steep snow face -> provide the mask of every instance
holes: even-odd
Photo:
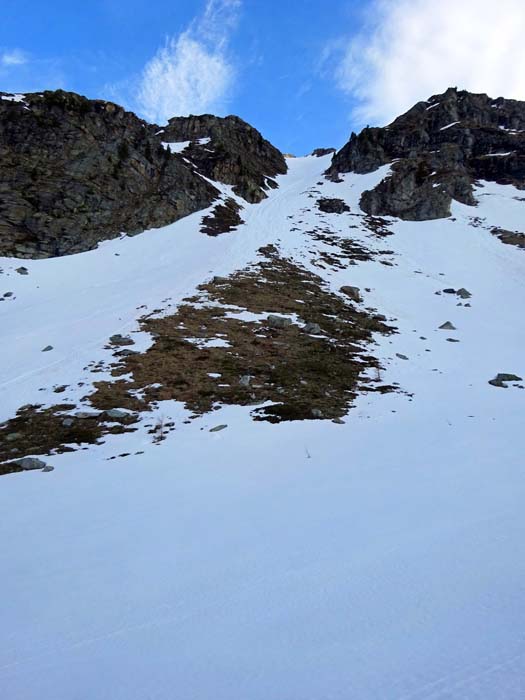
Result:
[[[384,698],[407,699],[522,698],[525,690],[525,642],[518,622],[525,615],[523,538],[525,485],[522,440],[525,392],[517,381],[502,389],[488,384],[499,372],[525,377],[524,348],[525,253],[491,234],[492,227],[521,231],[525,210],[522,192],[486,182],[476,193],[477,208],[454,204],[451,219],[420,223],[386,221],[393,235],[380,239],[358,208],[360,193],[378,183],[388,168],[366,176],[345,175],[341,184],[323,180],[330,157],[288,160],[289,172],[266,201],[243,209],[243,226],[216,239],[199,234],[200,213],[166,228],[105,243],[96,250],[71,257],[37,261],[0,260],[2,293],[13,291],[0,306],[4,340],[0,365],[1,419],[8,419],[24,403],[56,404],[55,384],[69,385],[62,398],[78,403],[93,383],[105,376],[84,369],[90,362],[108,359],[107,338],[114,333],[135,333],[139,316],[155,309],[172,310],[205,279],[228,274],[256,259],[259,248],[270,243],[326,280],[335,292],[343,285],[359,286],[366,305],[393,319],[399,334],[378,338],[372,351],[381,358],[383,381],[401,386],[399,393],[361,395],[342,425],[320,420],[273,425],[252,421],[248,407],[225,406],[185,424],[189,412],[176,402],[166,402],[140,422],[136,433],[107,438],[101,446],[46,458],[55,472],[14,474],[0,478],[2,573],[0,686],[9,700],[110,697],[124,700],[182,697],[209,700],[288,698]],[[321,262],[320,254],[334,249],[305,233],[318,225],[377,252],[375,259],[341,267]],[[176,430],[161,444],[153,444],[146,426],[159,419],[175,421]],[[319,196],[344,199],[351,212],[325,215],[314,204]],[[442,290],[463,288],[472,295],[468,300]],[[145,333],[135,335],[140,349],[152,341]],[[23,263],[29,274],[14,272]]]

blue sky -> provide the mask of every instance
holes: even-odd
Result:
[[[92,0],[82,3],[60,0],[3,0],[0,40],[0,91],[24,92],[61,87],[93,97],[111,99],[159,123],[176,114],[209,111],[220,114],[235,113],[250,122],[285,152],[301,154],[320,146],[342,146],[350,132],[367,124],[384,124],[417,101],[452,86],[525,99],[525,60],[521,46],[525,29],[525,11],[521,0],[500,0],[496,15],[489,0],[370,0],[125,0]]]

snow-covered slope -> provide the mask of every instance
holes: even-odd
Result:
[[[360,194],[383,179],[389,166],[369,175],[345,175],[339,184],[323,179],[329,158],[289,159],[289,171],[266,201],[246,207],[238,230],[212,239],[198,232],[203,212],[137,237],[109,241],[90,253],[40,261],[1,260],[0,293],[13,292],[1,305],[0,420],[9,420],[23,404],[55,405],[57,385],[67,385],[59,400],[80,406],[95,382],[111,375],[86,369],[89,363],[111,362],[110,335],[131,333],[140,351],[153,342],[137,321],[147,312],[170,313],[205,280],[231,274],[258,259],[260,248],[273,243],[284,257],[321,276],[335,294],[345,284],[359,287],[366,306],[386,316],[398,333],[377,336],[370,350],[381,362],[381,381],[399,391],[361,393],[342,424],[322,419],[271,424],[253,420],[249,406],[225,405],[186,422],[190,413],[181,403],[167,401],[140,417],[136,432],[105,436],[103,444],[45,458],[55,471],[10,474],[0,479],[3,600],[0,604],[0,687],[7,700],[189,698],[196,700],[410,699],[523,698],[525,691],[525,641],[520,622],[525,614],[523,427],[525,392],[517,381],[502,389],[488,384],[499,372],[525,376],[524,345],[525,253],[501,242],[489,229],[521,230],[525,203],[513,187],[485,184],[477,190],[478,208],[454,204],[451,219],[426,222],[383,221],[393,235],[382,237],[358,208]],[[350,239],[373,253],[354,265],[336,265],[325,256]],[[319,196],[346,200],[351,212],[326,215],[315,206]],[[163,441],[154,442],[146,427],[158,420],[176,425]],[[466,288],[472,295],[467,301],[442,290]],[[309,235],[321,226],[325,238]],[[14,272],[23,263],[29,274]],[[439,329],[447,321],[456,329]]]

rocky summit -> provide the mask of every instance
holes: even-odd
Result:
[[[210,205],[220,195],[208,178],[229,184],[247,201],[260,201],[274,184],[271,178],[287,171],[283,156],[253,128],[235,116],[222,119],[210,116],[173,119],[165,130],[147,123],[112,102],[91,100],[76,94],[59,90],[25,95],[21,99],[0,92],[0,254],[22,258],[49,257],[85,251],[122,233],[135,234],[148,229],[164,226]],[[194,142],[184,155],[165,143],[183,141]],[[200,145],[197,139],[210,140],[210,146]]]
[[[428,101],[420,102],[389,125],[382,128],[366,128],[359,134],[353,133],[349,142],[335,155],[328,171],[329,176],[336,179],[341,172],[369,173],[386,164],[392,165],[390,175],[362,196],[360,204],[363,210],[374,215],[391,215],[407,220],[425,220],[449,217],[452,199],[474,206],[473,184],[479,180],[515,185],[520,189],[525,189],[525,102],[500,98],[493,99],[484,94],[474,94],[451,87],[445,93],[431,97]]]

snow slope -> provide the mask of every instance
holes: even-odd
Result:
[[[359,217],[316,212],[311,192],[345,199],[356,213],[360,192],[381,180],[387,169],[368,176],[347,175],[339,185],[321,180],[330,157],[289,160],[290,171],[264,203],[246,207],[239,230],[213,239],[198,233],[201,213],[165,228],[109,242],[92,252],[53,260],[23,261],[29,275],[16,274],[21,261],[1,259],[0,284],[15,295],[0,305],[3,334],[0,369],[0,419],[7,419],[25,402],[54,403],[53,384],[92,383],[87,362],[109,358],[104,346],[110,334],[133,332],[144,309],[174,306],[211,275],[226,275],[255,259],[257,248],[269,243],[326,278],[335,292],[345,283],[368,289],[364,302],[395,321],[399,334],[377,338],[376,354],[381,358],[386,383],[400,383],[403,393],[362,395],[342,426],[326,421],[271,424],[252,421],[247,408],[229,406],[185,424],[186,410],[168,401],[157,412],[175,420],[177,429],[164,443],[153,445],[144,425],[135,433],[107,438],[104,445],[49,458],[56,471],[13,474],[0,479],[2,598],[0,604],[0,689],[6,700],[49,700],[57,698],[129,700],[185,698],[193,700],[370,700],[517,699],[525,696],[525,597],[523,420],[525,391],[513,386],[503,390],[487,384],[500,371],[525,376],[524,346],[525,254],[488,232],[491,226],[520,230],[525,204],[513,188],[484,184],[477,209],[455,204],[452,219],[420,223],[390,221],[393,236],[378,240]],[[312,251],[325,245],[306,238],[304,231],[321,222],[337,234],[395,253],[340,270],[315,266]],[[459,306],[456,296],[435,293],[447,287],[466,287],[472,294],[471,307]],[[69,389],[64,398],[79,400],[86,390]],[[220,423],[229,427],[216,434],[208,430]],[[150,341],[144,332],[137,338],[144,348]],[[457,331],[437,329],[450,320]],[[123,452],[143,453],[106,461]]]

